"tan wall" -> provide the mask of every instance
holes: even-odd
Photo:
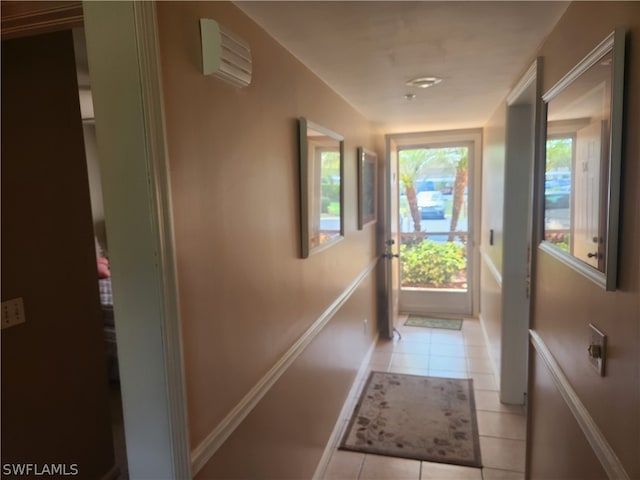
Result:
[[[356,146],[375,148],[377,139],[369,123],[232,4],[224,2],[159,2],[158,12],[179,282],[191,447],[196,447],[365,268],[376,258],[375,224],[357,231]],[[319,446],[325,440],[348,390],[348,378],[352,378],[375,333],[375,310],[372,306],[375,290],[351,299],[348,311],[341,311],[313,345],[256,410],[258,418],[280,419],[278,434],[266,422],[250,423],[252,439],[284,454],[294,441],[313,446],[310,454],[291,464],[289,474],[302,478],[315,467],[320,455]],[[302,116],[345,136],[345,240],[304,260],[300,258],[297,118]],[[199,18],[213,18],[246,40],[252,48],[253,78],[251,85],[241,90],[200,73]],[[228,442],[209,468],[226,476],[242,475],[243,465],[229,471],[227,459],[239,454],[247,426],[241,426],[239,433]],[[265,477],[279,475],[286,466],[259,455],[249,468]],[[321,412],[319,417],[302,432],[299,425],[290,425],[290,415],[301,408],[299,398],[306,397],[305,412]],[[313,378],[330,388],[315,397],[307,394],[318,390]],[[363,319],[368,317],[370,329],[363,335]]]
[[[532,348],[530,361],[532,374],[536,379],[536,388],[531,390],[529,416],[535,423],[535,430],[529,441],[528,447],[530,454],[528,461],[530,465],[532,479],[548,480],[552,479],[573,480],[605,480],[607,476],[564,400],[560,394],[548,369],[540,358]]]
[[[483,129],[483,162],[482,177],[483,181],[482,190],[482,231],[481,244],[483,249],[496,267],[498,271],[502,273],[503,236],[504,188],[505,155],[506,133],[506,102],[503,102],[495,111]],[[494,239],[493,246],[489,245],[490,229],[494,229]]]
[[[500,373],[502,330],[502,291],[501,278],[497,279],[491,267],[501,276],[502,272],[503,238],[504,177],[505,163],[506,121],[506,101],[497,108],[483,129],[482,205],[481,244],[482,259],[481,263],[480,302],[481,318],[489,340],[490,353],[496,372]],[[490,230],[494,230],[493,245],[490,245]]]
[[[544,59],[543,92],[551,87],[617,26],[628,30],[624,137],[621,222],[619,252],[619,286],[616,292],[606,292],[581,275],[541,252],[537,258],[533,326],[551,351],[573,387],[622,463],[630,478],[640,478],[640,408],[640,241],[640,201],[638,187],[640,183],[640,29],[640,4],[636,2],[573,2],[540,51]],[[530,478],[566,478],[563,472],[571,472],[572,478],[590,478],[590,462],[583,449],[574,449],[573,445],[583,441],[571,415],[561,414],[556,392],[550,392],[545,367],[540,365],[531,370],[532,413],[530,423]],[[593,323],[608,336],[609,351],[606,376],[601,379],[588,365],[586,353],[589,323]]]
[[[215,478],[230,479],[264,478],[279,479],[311,479],[343,403],[344,395],[353,381],[353,366],[360,363],[367,347],[362,342],[362,314],[372,315],[375,310],[375,274],[372,272],[324,330],[289,369],[246,420],[234,433],[197,477],[202,480]]]
[[[2,301],[23,296],[26,323],[2,331],[2,462],[55,463],[77,464],[81,478],[101,478],[113,464],[113,452],[109,422],[105,348],[102,333],[87,173],[84,152],[71,31],[57,33],[2,42]]]

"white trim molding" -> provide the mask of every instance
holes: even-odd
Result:
[[[619,459],[583,403],[573,388],[548,347],[538,333],[533,330],[529,330],[531,342],[536,351],[547,367],[561,395],[565,401],[610,480],[631,480]]]
[[[483,261],[499,286],[502,287],[502,275],[491,258],[485,250],[480,246],[480,251],[481,257]]]
[[[378,258],[371,261],[341,294],[300,337],[275,364],[249,391],[204,440],[191,451],[192,472],[194,476],[200,471],[249,414],[287,370],[292,363],[304,352],[306,348],[324,328],[357,289],[360,284],[377,266]]]
[[[515,104],[519,101],[520,97],[525,91],[536,79],[538,68],[538,59],[536,59],[530,66],[518,82],[513,88],[507,97],[507,105],[511,106]]]
[[[578,273],[584,276],[602,288],[606,290],[606,280],[603,274],[599,271],[570,254],[546,241],[542,241],[538,247],[539,251],[543,251],[555,259],[563,263]]]
[[[96,131],[112,272],[116,328],[129,470],[131,478],[191,478],[187,420],[182,358],[177,283],[173,243],[173,231],[164,120],[163,97],[155,2],[98,2],[84,1],[83,6],[85,31],[95,113]]]
[[[493,349],[489,346],[491,346],[491,340],[489,335],[486,329],[486,322],[481,312],[478,317],[483,335],[484,340],[487,347],[487,351],[490,362],[490,365],[498,385],[500,385],[501,378],[500,375],[500,369],[495,357],[494,358]]]
[[[140,72],[144,122],[148,139],[149,158],[148,163],[150,182],[150,193],[155,198],[152,206],[155,210],[151,220],[157,243],[158,257],[164,316],[163,326],[166,354],[167,394],[169,405],[170,423],[174,468],[183,475],[190,475],[188,428],[186,400],[186,384],[184,379],[182,343],[177,273],[168,154],[168,148],[166,140],[164,103],[156,9],[155,2],[133,2],[135,26],[139,52]]]

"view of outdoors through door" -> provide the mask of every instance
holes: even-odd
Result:
[[[470,146],[457,146],[429,147],[399,150],[399,201],[401,284],[403,290],[433,290],[466,292],[468,288],[467,244],[469,235],[468,172]]]

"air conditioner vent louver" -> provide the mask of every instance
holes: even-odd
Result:
[[[252,65],[251,52],[248,44],[212,19],[200,19],[200,23],[202,50],[202,67],[204,75],[213,75],[234,85],[241,87],[248,86],[251,81]]]

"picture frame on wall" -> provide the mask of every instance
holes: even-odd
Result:
[[[378,167],[377,162],[377,155],[373,152],[363,147],[358,147],[357,151],[358,165],[358,229],[362,230],[366,225],[377,222],[377,171]]]
[[[303,117],[298,120],[299,128],[301,239],[301,258],[308,258],[311,254],[319,252],[335,244],[344,238],[344,190],[343,186],[344,170],[344,137]]]

